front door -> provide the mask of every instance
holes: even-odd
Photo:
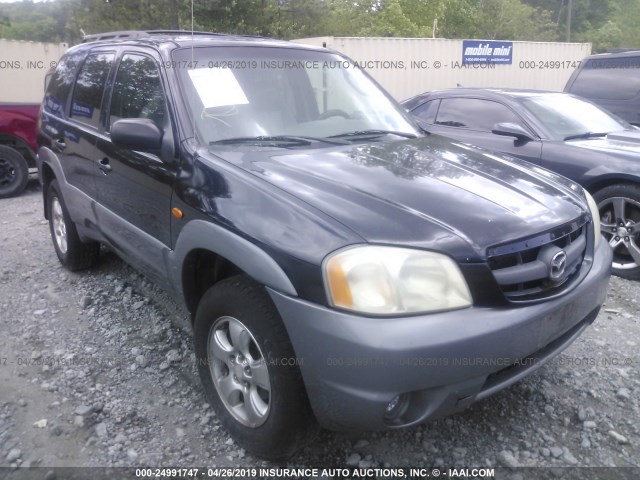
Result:
[[[441,99],[439,105],[424,105],[424,115],[430,117],[430,125],[426,126],[430,132],[458,140],[467,143],[514,156],[533,163],[539,163],[543,144],[540,140],[524,141],[518,141],[511,137],[495,135],[491,131],[497,123],[514,123],[519,125],[527,131],[530,131],[517,114],[508,107],[496,101],[473,98],[454,97]],[[416,108],[413,114],[421,119],[421,107]]]
[[[162,284],[165,277],[164,253],[170,248],[170,213],[173,184],[178,168],[175,152],[172,124],[167,105],[165,86],[156,59],[150,54],[124,52],[120,61],[115,77],[111,96],[105,135],[98,139],[97,146],[100,154],[95,167],[99,172],[96,178],[96,186],[99,202],[98,212],[100,228],[108,243],[133,265]],[[121,149],[111,142],[109,132],[112,126],[118,119],[144,118],[153,120],[164,132],[163,145],[159,151],[143,152]]]

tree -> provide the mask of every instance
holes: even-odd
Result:
[[[325,34],[341,36],[389,36],[412,37],[431,37],[433,33],[433,21],[438,19],[438,29],[437,36],[449,38],[474,38],[556,41],[557,33],[551,12],[525,4],[520,0],[435,0],[431,1],[417,0],[369,0],[356,2],[349,0],[330,0],[328,4],[330,8],[330,14],[325,24]]]
[[[640,31],[637,26],[640,22],[640,0],[617,0],[611,7],[610,21],[614,24],[610,28],[617,28],[621,31],[618,41],[606,45],[606,41],[602,40],[603,36],[596,36],[594,43],[594,49],[601,51],[608,49],[626,47],[633,47],[640,48]],[[601,35],[605,32],[601,31]],[[606,23],[604,28],[607,28]]]
[[[415,1],[404,2],[400,0],[371,0],[355,2],[347,0],[329,0],[328,4],[329,10],[329,15],[324,23],[325,35],[346,36],[381,36],[420,37],[430,34],[430,28],[425,28],[423,22],[416,22],[415,17],[409,14],[410,8]]]
[[[65,34],[65,26],[70,16],[70,12],[67,8],[68,1],[48,2],[35,3],[30,0],[7,4],[0,4],[0,38],[49,42],[60,42],[67,41]]]
[[[194,29],[214,32],[294,38],[317,36],[377,36],[432,37],[434,20],[438,23],[437,36],[447,38],[466,38],[558,41],[564,39],[568,0],[194,0]],[[16,3],[0,3],[0,37],[18,39],[75,43],[80,40],[84,31],[88,34],[116,30],[191,29],[191,0],[103,0],[60,0],[37,2],[24,0]],[[572,40],[592,43],[595,51],[630,46],[640,46],[640,0],[572,0]]]
[[[179,29],[181,24],[180,18],[181,10],[185,10],[186,2],[179,0],[113,0],[107,3],[103,0],[70,0],[70,4],[73,14],[68,26],[70,33],[77,36],[84,32],[88,34],[110,31],[127,30],[174,29]]]
[[[511,39],[516,40],[549,41],[557,40],[556,27],[552,19],[551,12],[528,5],[519,0],[456,0],[445,3],[442,22],[439,21],[442,37],[451,38]]]

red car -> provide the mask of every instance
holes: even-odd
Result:
[[[0,198],[15,196],[23,191],[27,183],[30,168],[35,168],[36,133],[40,104],[0,104]]]

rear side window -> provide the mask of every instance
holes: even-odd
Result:
[[[84,55],[83,51],[78,53],[66,55],[60,60],[47,85],[43,108],[48,113],[59,116],[63,114],[66,101],[77,73],[78,67]]]
[[[586,62],[570,88],[571,93],[591,99],[626,100],[636,97],[640,92],[640,57],[624,57],[622,58],[613,58],[591,59]]]
[[[469,98],[447,98],[441,100],[440,107],[438,111],[435,124],[438,125],[465,128],[473,130],[490,132],[493,128],[495,124],[506,122],[521,125],[520,119],[507,107],[495,101]]]
[[[80,122],[90,125],[94,127],[98,127],[100,120],[101,108],[105,85],[115,54],[109,53],[90,54],[86,59],[79,72],[74,90],[70,113],[70,116]]]
[[[433,124],[436,118],[438,107],[440,100],[436,99],[427,102],[421,105],[414,109],[411,113],[422,121],[428,124]]]
[[[137,54],[125,54],[120,63],[115,79],[111,102],[109,128],[119,119],[128,118],[145,118],[153,120],[161,127],[166,126],[167,113],[165,96],[156,62],[149,56]]]

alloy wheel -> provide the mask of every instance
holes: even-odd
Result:
[[[62,208],[59,200],[57,197],[53,197],[52,202],[52,209],[51,207],[54,236],[55,241],[58,248],[63,255],[67,253],[68,244],[67,237],[66,225]]]
[[[640,266],[640,243],[639,238],[640,226],[640,202],[629,198],[621,197],[604,198],[598,205],[601,217],[601,231],[609,243],[614,252],[613,267],[622,270],[633,269]]]
[[[263,355],[253,335],[245,325],[236,318],[226,316],[216,319],[209,333],[207,350],[209,367],[215,388],[225,407],[238,422],[247,427],[256,428],[263,424],[267,419],[270,411],[271,393],[271,386],[268,369]]]

